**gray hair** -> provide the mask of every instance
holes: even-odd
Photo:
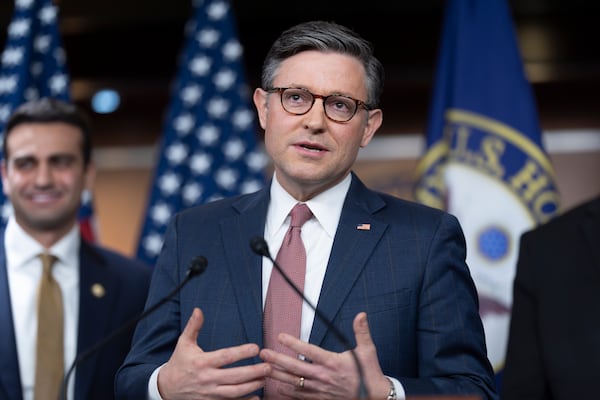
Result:
[[[347,27],[332,22],[318,21],[312,21],[296,25],[283,32],[271,47],[264,61],[262,72],[262,89],[271,89],[281,63],[285,60],[301,52],[312,50],[338,53],[352,56],[361,61],[366,72],[366,86],[368,95],[367,104],[370,108],[377,108],[383,90],[384,70],[380,61],[374,56],[372,44]]]

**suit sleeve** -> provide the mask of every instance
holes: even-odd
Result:
[[[538,313],[536,309],[535,280],[536,272],[535,251],[531,246],[530,236],[526,234],[522,237],[513,292],[513,301],[506,360],[503,382],[503,398],[508,400],[525,398],[533,400],[546,398],[544,391],[544,377],[539,340],[537,336],[538,328],[536,324],[536,317]]]
[[[179,297],[176,295],[158,310],[139,322],[134,335],[131,350],[117,374],[115,381],[115,387],[117,398],[122,399],[143,399],[147,397],[148,381],[153,371],[168,360],[174,349],[181,331],[181,316],[179,310]],[[177,218],[176,216],[167,229],[163,249],[155,267],[146,304],[146,309],[163,299],[182,281],[185,266],[180,266],[176,252],[177,240],[176,224]]]
[[[479,315],[477,293],[466,262],[466,246],[464,236],[456,218],[445,213],[431,238],[429,246],[424,249],[424,269],[423,282],[418,295],[417,343],[418,351],[418,378],[408,377],[398,377],[405,389],[408,396],[434,393],[476,395],[484,399],[497,399],[493,371],[488,360],[482,323]]]

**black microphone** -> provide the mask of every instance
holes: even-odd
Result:
[[[362,367],[354,350],[348,339],[346,337],[328,318],[307,299],[302,291],[296,286],[273,258],[270,253],[267,242],[264,238],[258,236],[251,239],[250,246],[254,252],[258,255],[268,258],[272,263],[276,269],[290,286],[315,313],[315,314],[334,334],[346,349],[350,351],[358,371],[359,377],[358,399],[362,400],[369,398],[367,389],[364,380],[364,375]]]
[[[103,339],[77,356],[71,365],[66,374],[61,385],[61,389],[59,393],[59,400],[67,400],[67,389],[70,378],[75,368],[92,355],[102,348],[112,340],[131,329],[140,321],[155,311],[169,300],[176,294],[194,277],[201,274],[206,270],[208,263],[207,259],[203,256],[195,256],[192,260],[184,278],[178,286],[174,288],[171,292],[159,301],[139,315],[133,318],[115,330]]]

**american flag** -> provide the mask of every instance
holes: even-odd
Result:
[[[70,101],[69,86],[69,77],[67,71],[65,54],[62,47],[58,24],[58,10],[51,0],[15,0],[13,17],[8,27],[7,38],[0,65],[0,144],[7,120],[14,109],[24,102],[43,97],[52,97],[67,101]],[[93,215],[92,196],[88,194],[80,211],[80,220],[84,237],[90,240],[95,239],[91,220]],[[5,224],[12,211],[12,206],[0,190],[1,224]]]
[[[264,170],[267,160],[258,140],[255,113],[250,103],[250,92],[245,80],[242,59],[242,47],[236,37],[235,20],[230,2],[223,0],[195,1],[194,8],[194,18],[187,24],[185,45],[168,112],[156,168],[138,246],[137,257],[153,265],[162,247],[166,227],[173,214],[185,208],[222,198],[257,190],[264,185]]]

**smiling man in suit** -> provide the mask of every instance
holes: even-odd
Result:
[[[91,158],[91,139],[87,121],[74,105],[50,98],[28,102],[17,108],[7,122],[4,137],[4,156],[1,167],[3,189],[14,210],[0,236],[0,360],[0,398],[10,400],[57,399],[64,374],[76,357],[142,311],[150,280],[150,269],[109,250],[91,244],[82,239],[79,229],[78,216],[83,191],[91,189],[94,177],[94,168]],[[114,375],[129,349],[132,331],[117,338],[78,366],[68,391],[70,400],[106,400],[114,397]],[[43,259],[53,259],[52,263],[45,265]]]
[[[484,399],[495,399],[493,373],[487,358],[482,326],[478,313],[476,292],[465,262],[465,241],[456,218],[442,212],[369,190],[351,170],[360,148],[367,145],[382,123],[382,110],[377,107],[383,85],[383,65],[373,56],[371,45],[348,28],[332,23],[316,21],[300,24],[285,31],[273,45],[263,66],[262,87],[254,91],[254,101],[275,171],[269,187],[255,193],[205,204],[175,215],[169,227],[148,298],[156,302],[182,279],[190,259],[201,253],[210,261],[207,270],[166,306],[164,312],[139,323],[131,351],[116,379],[119,398],[208,399],[270,398],[355,399],[362,380],[372,400],[400,399],[413,394],[475,394]],[[319,317],[289,289],[269,260],[253,253],[248,243],[256,236],[264,237],[283,269],[294,266],[288,273],[310,302],[348,339],[342,342],[328,323]],[[349,342],[363,368],[360,377],[351,351],[343,342]]]

